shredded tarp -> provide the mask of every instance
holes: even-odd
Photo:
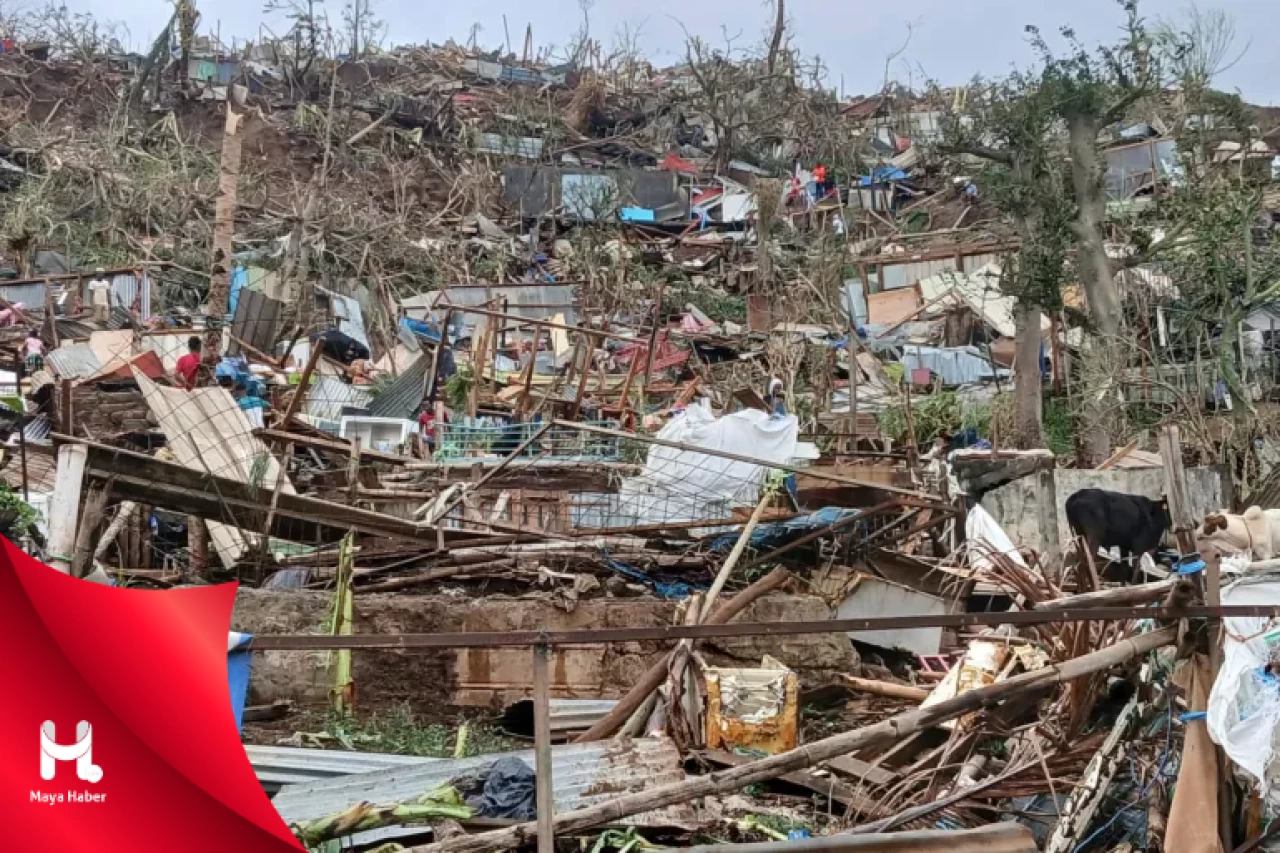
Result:
[[[623,526],[729,518],[734,506],[755,505],[769,467],[655,444],[650,448],[643,473],[621,482],[617,516],[622,520],[610,526]],[[716,418],[704,403],[693,403],[658,432],[658,439],[747,456],[766,462],[784,464],[795,457],[799,422],[794,415],[774,416],[749,408]]]
[[[692,585],[683,581],[666,581],[655,578],[638,569],[625,563],[609,558],[606,554],[604,562],[606,566],[619,574],[650,587],[660,598],[677,600],[687,598],[694,589],[702,590],[706,589],[706,585]]]
[[[478,795],[467,798],[467,803],[479,817],[521,820],[532,820],[536,817],[535,790],[536,775],[533,769],[518,757],[507,757],[494,762],[485,773],[481,785],[481,791]]]
[[[826,528],[849,517],[859,515],[862,510],[855,508],[827,507],[808,515],[777,522],[772,522],[758,525],[750,537],[749,542],[750,547],[757,550],[765,549],[772,550],[782,546],[806,534]],[[731,549],[739,537],[739,533],[731,532],[716,538],[711,544],[711,550],[717,552],[725,552]]]
[[[990,569],[990,561],[984,549],[989,549],[1004,555],[1026,569],[1026,562],[1008,535],[994,518],[980,505],[975,505],[968,511],[965,524],[971,566],[979,570]]]

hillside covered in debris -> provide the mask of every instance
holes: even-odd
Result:
[[[1272,849],[1277,805],[1271,745],[1280,708],[1274,669],[1280,549],[1280,246],[1280,116],[1213,87],[1235,39],[1227,15],[1209,10],[1157,25],[1122,3],[1114,45],[1032,36],[1038,60],[1004,78],[911,87],[887,80],[867,96],[842,97],[792,40],[780,1],[762,43],[730,50],[691,36],[670,68],[583,34],[559,54],[455,44],[378,47],[355,14],[345,35],[311,5],[298,6],[281,38],[228,44],[205,32],[190,0],[182,0],[148,54],[124,52],[90,20],[54,10],[13,17],[0,47],[0,532],[54,569],[88,581],[150,590],[239,581],[228,652],[230,689],[247,756],[282,820],[308,849],[467,853],[691,847],[716,853],[964,849],[1202,853]]]

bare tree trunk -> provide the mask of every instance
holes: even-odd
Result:
[[[1086,382],[1081,415],[1085,457],[1088,464],[1097,465],[1111,454],[1123,417],[1117,417],[1121,379],[1126,362],[1121,338],[1122,308],[1110,260],[1106,253],[1103,229],[1105,222],[1106,201],[1097,149],[1097,120],[1093,115],[1075,114],[1068,119],[1069,142],[1073,186],[1078,208],[1076,232],[1079,247],[1077,264],[1092,320],[1101,338],[1086,356],[1090,380]]]
[[[770,75],[774,73],[777,56],[780,50],[785,29],[785,0],[776,0],[776,16],[775,23],[767,59],[767,69]]]
[[[234,108],[232,95],[229,90],[226,108],[226,120],[222,145],[218,189],[215,206],[208,306],[208,326],[204,340],[204,356],[206,360],[216,360],[221,352],[222,323],[229,309],[230,282],[242,147],[239,127],[242,117]]]
[[[1015,313],[1016,333],[1016,347],[1014,361],[1015,407],[1015,420],[1014,443],[1020,450],[1044,447],[1043,430],[1042,370],[1041,349],[1042,334],[1040,310],[1036,307],[1019,305]]]

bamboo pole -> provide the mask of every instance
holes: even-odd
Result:
[[[298,414],[307,393],[310,379],[319,361],[323,348],[319,340],[311,343],[312,348],[306,365],[301,375],[298,387],[290,401],[280,422],[280,429],[288,431],[292,418]]]
[[[1052,610],[1066,608],[1097,606],[1119,606],[1140,604],[1161,599],[1178,584],[1180,578],[1175,575],[1163,580],[1151,583],[1126,586],[1046,600],[1029,605],[1027,609],[1036,610]]]
[[[847,732],[721,772],[628,795],[557,816],[552,827],[561,834],[576,833],[638,814],[708,796],[730,793],[860,749],[895,742],[938,724],[967,714],[997,701],[1018,696],[1098,672],[1175,641],[1177,627],[1169,627],[1121,641],[1100,651],[1016,676],[929,706],[899,714],[872,725]],[[409,848],[404,853],[497,853],[530,842],[537,832],[536,823],[524,823],[508,828]]]

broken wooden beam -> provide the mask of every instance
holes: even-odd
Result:
[[[875,816],[883,814],[880,804],[837,779],[819,776],[804,770],[799,770],[778,776],[777,780],[806,789],[841,805],[848,811]],[[756,760],[748,756],[722,750],[704,750],[696,754],[704,760],[719,767],[738,768]]]
[[[292,541],[336,541],[352,528],[361,533],[421,543],[435,543],[436,528],[376,512],[296,494],[278,493],[272,511],[272,491],[223,477],[219,477],[139,453],[57,434],[53,435],[60,457],[66,450],[81,452],[83,478],[95,483],[110,483],[110,493],[120,499],[164,507],[171,511],[233,525],[274,515],[270,535]],[[443,530],[444,539],[461,544],[486,537],[457,530]],[[72,537],[68,550],[75,545]]]
[[[1161,599],[1178,584],[1181,577],[1175,575],[1153,583],[1119,586],[1114,588],[1051,599],[1028,605],[1028,609],[1043,610],[1097,606],[1113,606],[1141,604]]]
[[[930,695],[931,690],[910,685],[861,678],[845,675],[842,680],[851,689],[857,692],[912,701],[922,702]]]

